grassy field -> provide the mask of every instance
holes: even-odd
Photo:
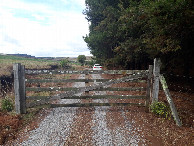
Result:
[[[50,60],[34,59],[20,57],[4,55],[0,55],[0,76],[10,76],[13,69],[13,64],[18,63],[22,63],[20,64],[25,65],[25,68],[30,69],[50,69],[52,66],[59,65],[59,62]]]

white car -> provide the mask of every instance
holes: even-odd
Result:
[[[99,64],[94,64],[93,69],[94,70],[102,70],[102,66]]]

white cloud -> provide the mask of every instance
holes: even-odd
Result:
[[[82,36],[85,36],[88,32],[88,24],[86,19],[85,21],[85,17],[81,12],[69,10],[59,11],[52,9],[47,5],[31,3],[26,3],[19,0],[1,0],[0,7],[0,53],[24,53],[33,55],[38,56],[77,56],[81,54],[90,55],[89,51],[86,44],[83,40]],[[84,0],[70,0],[70,2],[75,3],[80,5],[80,7],[84,7]],[[19,9],[20,15],[15,16]],[[28,12],[28,14],[22,13],[21,12]]]

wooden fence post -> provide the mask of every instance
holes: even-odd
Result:
[[[87,70],[85,73],[85,79],[89,80],[87,79],[89,79],[89,74]],[[85,81],[85,87],[87,87],[89,83],[88,81]],[[85,95],[89,95],[89,91],[85,91]]]
[[[15,109],[17,114],[25,114],[26,112],[26,102],[25,85],[25,66],[24,66],[19,63],[18,64],[14,64],[13,66],[14,74],[14,83],[15,99]]]
[[[147,84],[147,93],[146,97],[147,95],[146,100],[146,104],[145,102],[146,106],[147,107],[148,107],[150,102],[151,96],[151,82],[153,71],[153,66],[151,65],[149,65],[148,75]]]
[[[160,81],[162,85],[164,91],[167,98],[167,100],[170,106],[172,113],[173,116],[175,121],[177,122],[175,123],[179,126],[182,126],[182,124],[180,120],[175,106],[172,98],[169,91],[166,81],[163,75],[160,75]]]
[[[156,59],[155,57],[154,62],[154,66],[153,73],[154,77],[153,82],[153,89],[152,104],[154,102],[158,102],[158,98],[159,88],[159,82],[160,68],[161,63],[160,59]]]

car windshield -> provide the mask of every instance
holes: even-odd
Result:
[[[100,64],[96,64],[93,66],[100,66]]]

